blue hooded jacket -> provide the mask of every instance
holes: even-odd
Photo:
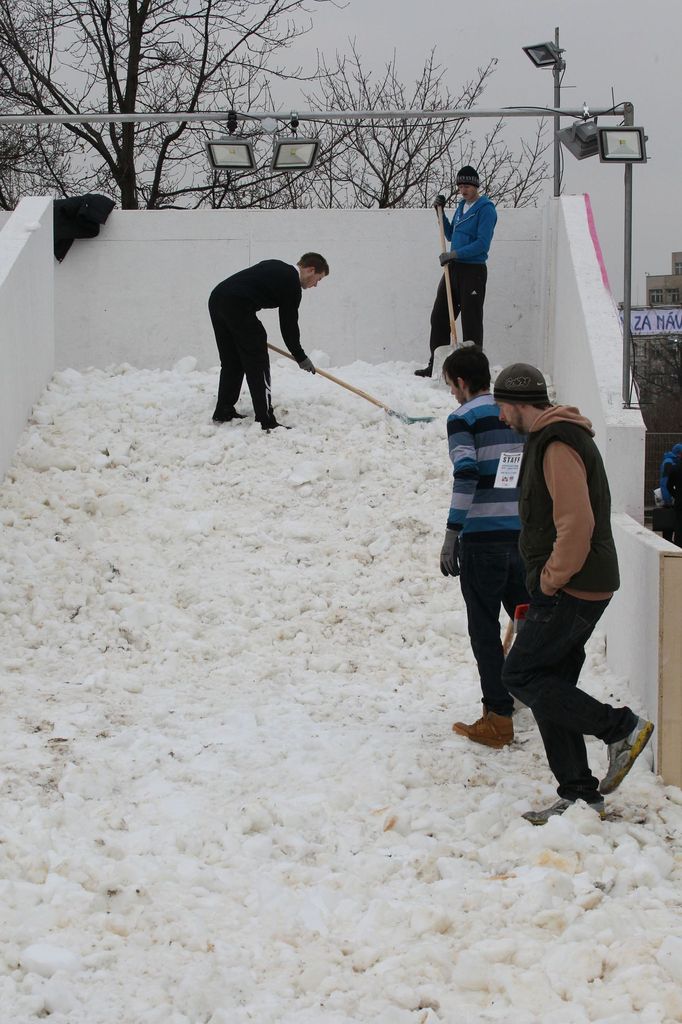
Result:
[[[457,206],[451,222],[444,214],[444,225],[445,237],[451,243],[450,248],[455,253],[458,261],[475,264],[486,264],[490,247],[497,220],[497,214],[495,206],[487,196],[481,195],[465,213],[464,209],[465,203],[463,199]]]
[[[664,505],[673,505],[673,497],[671,496],[667,486],[667,480],[669,472],[678,461],[682,459],[682,443],[676,443],[670,451],[664,453],[659,472],[659,483],[661,495]]]

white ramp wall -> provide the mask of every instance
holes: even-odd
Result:
[[[55,270],[55,359],[58,367],[104,366],[125,362],[141,367],[168,367],[189,353],[204,367],[217,365],[217,356],[205,304],[212,287],[229,274],[267,257],[294,261],[306,250],[322,251],[331,264],[331,277],[302,298],[301,319],[304,348],[326,350],[333,362],[405,360],[424,361],[428,348],[428,320],[439,276],[438,235],[432,211],[215,211],[113,212],[97,239],[75,241],[64,262],[54,268],[49,200],[34,200],[22,205],[1,231],[0,286],[3,374],[3,468],[7,463],[29,410],[52,368],[52,274]],[[641,522],[644,430],[639,412],[621,408],[622,340],[616,309],[608,287],[585,196],[552,200],[545,210],[501,210],[489,265],[485,347],[493,366],[520,360],[538,364],[552,376],[559,402],[577,405],[592,420],[609,475],[615,513],[629,513]],[[608,663],[638,688],[643,708],[653,715],[665,680],[667,650],[658,646],[658,628],[643,629],[642,591],[649,614],[656,612],[659,623],[671,621],[671,581],[678,580],[681,562],[652,556],[650,537],[625,514],[617,530],[623,582],[606,622]],[[671,749],[668,716],[682,722],[682,713],[659,710],[662,749]],[[279,337],[274,313],[263,314],[274,339]],[[666,686],[668,694],[682,694],[679,678]],[[682,748],[682,727],[673,736]],[[40,221],[42,230],[28,230]]]
[[[48,198],[24,199],[12,215],[5,220],[0,231],[0,478],[4,475],[12,459],[19,435],[24,428],[31,409],[53,372],[54,362],[52,200]]]
[[[629,680],[630,687],[639,699],[639,706],[655,723],[654,747],[656,769],[668,783],[682,786],[682,622],[682,551],[636,523],[628,515],[618,514],[613,517],[614,536],[619,556],[621,588],[615,595],[606,613],[607,659],[613,671]],[[622,703],[616,693],[614,703]]]
[[[593,422],[595,437],[605,463],[611,488],[614,530],[621,573],[621,588],[614,597],[604,621],[607,640],[607,662],[615,672],[627,678],[647,714],[658,718],[657,763],[667,780],[680,782],[679,757],[673,766],[669,738],[670,697],[676,686],[667,685],[668,704],[663,706],[664,659],[669,646],[661,646],[659,624],[671,616],[670,586],[663,587],[664,569],[668,569],[668,579],[681,568],[659,558],[658,544],[664,543],[642,527],[645,427],[639,410],[622,408],[622,336],[617,309],[611,293],[587,196],[573,196],[549,203],[547,234],[555,240],[548,247],[554,258],[549,316],[550,327],[545,366],[553,376],[558,402],[577,406]],[[673,726],[674,741],[682,743],[682,728]],[[678,666],[677,693],[682,693]]]
[[[616,307],[609,288],[596,234],[593,227],[588,196],[573,196],[553,204],[556,222],[552,229],[555,234],[554,300],[550,343],[546,365],[554,380],[559,401],[579,408],[593,423],[596,439],[608,470],[614,511],[625,511],[641,523],[643,516],[644,443],[645,429],[639,410],[622,408],[622,335]]]
[[[329,260],[331,273],[315,290],[304,293],[300,313],[303,348],[327,351],[334,366],[355,361],[415,360],[423,364],[428,356],[429,317],[441,271],[438,261],[440,244],[436,220],[432,210],[270,211],[219,211],[114,211],[96,239],[75,241],[64,262],[56,267],[56,359],[58,368],[110,365],[126,361],[136,366],[168,368],[185,355],[197,356],[201,369],[216,365],[218,361],[206,305],[211,289],[226,276],[263,259],[274,258],[295,262],[305,250],[319,251]],[[538,360],[544,306],[543,221],[541,210],[501,210],[491,252],[486,310],[486,348],[492,363],[506,363],[515,359]],[[273,343],[279,343],[276,314],[264,310],[262,316]]]

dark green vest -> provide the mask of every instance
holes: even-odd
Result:
[[[589,431],[579,425],[566,421],[559,421],[529,435],[521,468],[519,511],[521,522],[520,549],[526,568],[526,584],[529,592],[538,589],[541,571],[551,554],[556,535],[552,514],[552,500],[546,485],[543,472],[543,458],[547,446],[554,441],[560,441],[570,446],[578,453],[586,468],[589,496],[595,522],[589,553],[583,566],[570,580],[566,586],[579,590],[599,592],[616,591],[620,584],[617,557],[610,524],[611,504],[609,486],[600,453]]]

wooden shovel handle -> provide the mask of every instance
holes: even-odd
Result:
[[[457,347],[457,336],[451,283],[448,265],[443,265],[443,271],[445,279],[449,316],[451,336],[451,344]],[[444,255],[447,251],[443,218],[444,214],[442,206],[438,206],[436,209],[439,227],[441,244],[441,250]]]
[[[316,373],[323,377],[363,398],[369,402],[389,413],[393,412],[390,408],[379,400],[360,389],[340,379],[320,368],[316,367]],[[275,352],[292,360],[296,361],[290,353],[268,342],[268,348]]]
[[[512,645],[514,637],[514,621],[510,618],[507,624],[503,638],[502,643],[504,657],[506,657]]]

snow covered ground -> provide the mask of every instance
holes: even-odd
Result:
[[[554,788],[529,711],[516,715],[517,743],[501,752],[478,748],[450,732],[453,720],[478,716],[479,691],[457,582],[441,577],[437,563],[451,490],[444,421],[453,401],[442,385],[413,377],[414,364],[354,365],[333,371],[404,412],[437,415],[433,424],[406,425],[330,383],[275,357],[273,379],[276,414],[295,429],[264,434],[250,419],[216,428],[211,421],[217,373],[198,373],[188,358],[169,371],[59,372],[37,406],[2,490],[2,746],[0,754],[0,1019],[12,1024],[48,1019],[57,1024],[475,1024],[494,1021],[515,1024],[670,1024],[682,1020],[681,840],[682,795],[639,764],[608,803],[608,821],[578,806],[541,829],[522,821],[521,812],[554,799]],[[634,702],[603,661],[603,640],[594,637],[583,682],[596,695]],[[605,766],[603,746],[590,746],[597,771]],[[252,414],[246,392],[238,408]]]

